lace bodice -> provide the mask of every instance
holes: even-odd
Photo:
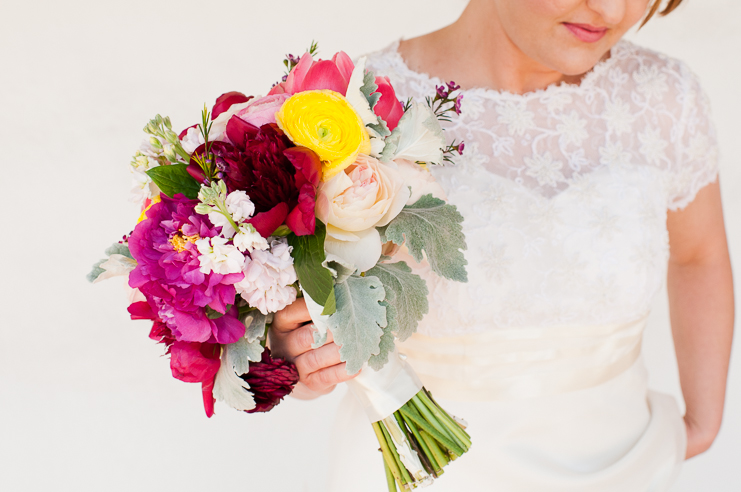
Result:
[[[466,141],[465,153],[453,166],[433,167],[433,174],[465,218],[469,282],[461,285],[438,278],[423,265],[416,268],[430,286],[431,310],[420,326],[420,333],[433,336],[463,334],[507,327],[626,322],[646,315],[665,275],[668,253],[666,211],[685,207],[702,187],[715,180],[718,163],[717,148],[707,100],[694,75],[681,62],[621,40],[608,59],[599,63],[578,85],[563,84],[521,95],[480,88],[463,91],[462,114],[447,126],[448,138]],[[368,69],[390,78],[400,99],[420,99],[433,94],[440,80],[411,70],[398,53],[398,42],[368,56]]]

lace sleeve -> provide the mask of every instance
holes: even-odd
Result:
[[[682,108],[681,116],[675,128],[676,134],[675,160],[669,170],[668,210],[682,209],[692,202],[700,189],[716,180],[718,173],[718,150],[715,130],[711,117],[709,100],[699,84],[697,77],[686,67],[682,66],[683,74],[679,97]]]

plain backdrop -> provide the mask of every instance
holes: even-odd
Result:
[[[130,231],[139,212],[129,199],[130,177],[127,165],[143,136],[140,130],[156,113],[170,116],[179,129],[196,122],[203,104],[230,90],[262,95],[282,74],[281,60],[286,52],[299,53],[315,38],[326,57],[342,48],[353,57],[383,47],[395,39],[425,33],[453,21],[466,4],[464,0],[410,0],[238,1],[234,0],[18,1],[0,0],[0,159],[2,163],[0,206],[3,210],[0,273],[0,491],[162,491],[241,490],[324,491],[326,436],[344,388],[313,403],[289,399],[269,414],[245,415],[219,404],[211,420],[203,414],[198,386],[173,380],[161,347],[147,338],[149,323],[129,321],[122,277],[92,287],[84,276],[106,247]],[[741,3],[736,0],[688,0],[677,12],[629,36],[635,41],[685,60],[700,77],[712,103],[722,151],[721,180],[732,257],[741,259],[741,139],[739,135],[741,64]],[[741,369],[738,342],[731,367],[725,422],[713,449],[687,463],[674,490],[730,492],[741,488]],[[681,401],[664,293],[659,296],[645,336],[645,351],[653,387],[673,394]]]

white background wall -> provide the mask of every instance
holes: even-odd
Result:
[[[198,386],[173,380],[161,347],[148,339],[148,323],[128,320],[123,278],[92,286],[83,277],[105,248],[130,230],[138,213],[129,196],[128,162],[143,136],[139,131],[153,114],[170,115],[177,127],[194,124],[204,101],[210,105],[220,93],[231,90],[262,94],[281,74],[283,53],[298,53],[315,37],[326,56],[341,48],[353,56],[384,46],[396,38],[428,32],[453,20],[465,5],[464,0],[289,1],[275,2],[237,0],[17,1],[0,1],[0,206],[4,214],[0,256],[0,490],[15,491],[164,491],[239,490],[322,491],[324,438],[343,390],[316,402],[287,401],[271,413],[247,416],[218,405],[215,418],[204,418]],[[723,153],[722,180],[732,257],[741,259],[741,140],[738,135],[741,29],[741,2],[730,0],[690,0],[676,14],[651,23],[633,39],[686,60],[700,76],[712,101]],[[737,349],[732,363],[725,424],[711,451],[688,462],[675,491],[733,491],[741,488],[741,371]],[[645,342],[652,386],[680,396],[664,297],[658,299]]]

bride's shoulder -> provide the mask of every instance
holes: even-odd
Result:
[[[702,94],[699,78],[684,61],[623,39],[611,50],[612,68],[607,74],[607,83],[621,81],[624,89],[634,91],[644,97],[651,99],[655,102],[662,100],[666,102],[676,99],[678,103],[683,103],[688,95]]]

